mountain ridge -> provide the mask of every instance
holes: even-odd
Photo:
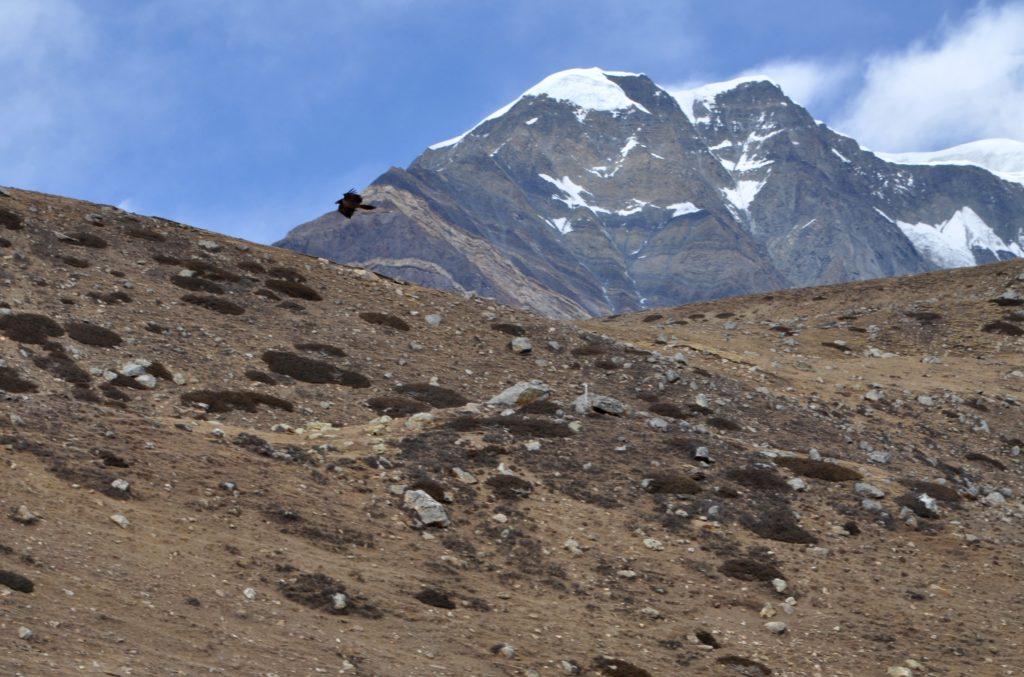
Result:
[[[644,75],[590,68],[552,74],[462,134],[431,146],[405,169],[391,168],[364,192],[385,205],[385,210],[347,223],[331,213],[297,227],[277,244],[341,261],[373,265],[378,271],[445,289],[475,292],[562,316],[599,315],[758,291],[921,272],[952,263],[981,262],[1019,256],[1024,236],[1024,189],[975,166],[893,165],[818,122],[772,82],[756,77],[710,85],[673,96]],[[472,239],[483,257],[469,262],[450,239],[455,232]],[[527,299],[516,298],[521,278],[529,279]],[[517,272],[515,284],[508,277],[509,266]]]

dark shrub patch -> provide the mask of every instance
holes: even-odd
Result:
[[[664,318],[663,314],[659,314],[651,314],[644,317],[642,321],[646,323],[651,323],[655,322]]]
[[[146,390],[145,386],[136,381],[134,378],[119,374],[105,385],[113,386],[119,388],[126,388],[138,390]]]
[[[982,327],[982,331],[988,333],[995,333],[1013,336],[1020,336],[1024,335],[1024,329],[1010,322],[1003,320],[997,320],[987,323]]]
[[[87,296],[99,302],[110,305],[114,305],[122,303],[129,303],[133,301],[132,297],[125,293],[120,291],[116,291],[108,293],[100,293],[92,291],[87,292]]]
[[[245,372],[245,376],[250,380],[270,385],[276,385],[277,381],[270,375],[262,371],[254,369],[247,369]]]
[[[385,414],[394,417],[408,416],[417,413],[426,411],[431,408],[428,404],[421,401],[406,397],[396,396],[381,396],[371,398],[366,402],[367,406],[379,414],[383,415]]]
[[[419,490],[423,491],[436,501],[444,503],[450,502],[447,496],[444,485],[438,481],[430,478],[420,478],[408,486],[408,490]]]
[[[644,479],[643,486],[646,492],[656,494],[673,494],[694,495],[700,493],[703,488],[697,481],[686,475],[673,472],[661,472],[653,474],[649,477]]]
[[[444,609],[456,609],[456,604],[451,598],[448,593],[432,588],[427,588],[416,594],[415,599],[426,605]]]
[[[929,311],[908,311],[903,314],[908,317],[916,320],[923,324],[933,324],[942,318],[941,314]]]
[[[12,246],[12,245],[11,241],[5,238],[1,237],[0,238],[0,248],[8,248]]]
[[[760,506],[758,513],[745,516],[741,521],[744,526],[760,537],[772,540],[790,543],[810,544],[817,543],[818,539],[812,534],[800,527],[792,511],[787,504],[780,502],[774,502],[767,505]]]
[[[30,579],[20,574],[10,571],[4,570],[0,570],[0,585],[3,585],[17,592],[29,594],[34,591],[34,584]]]
[[[595,361],[593,365],[597,368],[607,370],[613,370],[621,368],[621,365],[617,363],[611,359],[606,359],[602,358]]]
[[[177,257],[163,253],[157,253],[152,255],[153,260],[161,264],[168,265],[181,265],[182,261]]]
[[[1006,465],[1000,461],[978,452],[969,452],[965,455],[965,459],[977,462],[987,464],[999,470],[1004,471],[1008,468]]]
[[[126,394],[119,390],[118,386],[113,383],[108,383],[100,386],[100,389],[107,398],[120,402],[125,402],[130,401],[130,397]]]
[[[727,560],[720,565],[719,570],[724,575],[738,580],[749,581],[771,582],[775,578],[786,578],[773,562],[749,558],[733,558]]]
[[[90,267],[90,262],[86,260],[70,256],[63,256],[59,259],[67,265],[73,267],[82,269]]]
[[[265,271],[264,267],[257,262],[249,260],[245,260],[238,264],[239,268],[252,273],[264,273]]]
[[[810,478],[833,482],[855,481],[864,478],[857,470],[837,464],[797,457],[783,457],[775,460],[776,464],[787,468],[796,474]]]
[[[173,374],[164,364],[158,361],[153,361],[147,370],[150,374],[159,379],[167,381],[173,381]]]
[[[24,227],[22,217],[17,213],[4,209],[0,209],[0,225],[9,230],[22,230]]]
[[[297,343],[293,346],[299,350],[339,358],[347,357],[345,351],[338,347],[322,343]]]
[[[33,363],[38,367],[69,383],[80,385],[88,385],[91,381],[91,376],[66,355],[62,353],[52,353],[45,356],[33,356]]]
[[[225,293],[224,289],[221,285],[206,279],[196,276],[189,276],[175,275],[170,278],[172,283],[178,287],[192,291],[197,291],[220,295]]]
[[[186,404],[201,403],[208,405],[208,411],[215,413],[223,413],[235,410],[241,410],[251,413],[256,413],[259,404],[274,408],[292,412],[294,408],[291,402],[262,393],[243,391],[233,391],[227,390],[221,391],[201,390],[181,395],[182,402]]]
[[[156,230],[137,224],[130,224],[124,228],[125,234],[131,237],[156,242],[162,242],[166,240],[166,236]]]
[[[197,275],[206,279],[216,281],[237,282],[241,280],[241,277],[235,273],[223,269],[207,261],[197,258],[192,258],[186,261],[183,261],[182,265],[190,270],[194,271]]]
[[[270,277],[288,281],[301,283],[306,281],[306,278],[298,271],[290,267],[276,266],[271,268],[266,272]]]
[[[408,331],[410,328],[409,324],[402,319],[396,316],[384,313],[374,312],[360,312],[359,317],[366,322],[387,327],[401,331]]]
[[[102,404],[103,401],[99,394],[88,388],[83,386],[77,386],[72,389],[72,397],[77,400],[88,402],[95,404]]]
[[[29,393],[36,392],[38,388],[36,384],[21,377],[18,371],[10,367],[0,367],[0,389],[9,393]]]
[[[744,467],[731,469],[725,474],[728,478],[750,489],[762,491],[771,491],[783,493],[791,491],[791,489],[780,474],[773,467],[759,463],[753,463]]]
[[[298,298],[311,301],[318,301],[322,300],[321,295],[315,290],[299,282],[274,278],[265,281],[265,286],[270,289],[294,298]]]
[[[570,351],[571,354],[575,356],[591,356],[607,354],[610,350],[607,346],[599,344],[586,344],[586,345],[575,348]]]
[[[554,422],[549,420],[514,416],[502,417],[498,416],[477,418],[473,416],[462,416],[447,421],[444,427],[451,430],[466,432],[490,428],[503,428],[513,435],[552,438],[570,437],[573,433],[566,424]]]
[[[625,661],[605,656],[601,656],[594,659],[594,669],[601,675],[608,677],[651,677],[651,673],[644,669]]]
[[[521,337],[526,335],[526,331],[524,327],[516,324],[506,323],[491,323],[491,329],[515,337]]]
[[[528,414],[550,416],[555,416],[561,408],[559,404],[550,400],[544,399],[542,400],[535,400],[517,409],[517,413],[523,415]]]
[[[169,331],[166,327],[164,327],[156,322],[148,321],[145,326],[145,330],[149,332],[158,334],[162,334]]]
[[[909,492],[901,496],[895,498],[895,502],[902,507],[906,507],[919,517],[932,519],[938,517],[938,513],[930,507],[921,499],[922,493],[916,492]]]
[[[922,480],[902,480],[901,483],[913,492],[917,494],[925,493],[934,498],[945,503],[954,504],[961,502],[961,498],[956,489],[950,486]]]
[[[533,485],[528,481],[522,478],[512,475],[499,474],[488,478],[485,483],[490,487],[497,498],[508,500],[515,500],[527,497],[532,493]]]
[[[99,457],[105,466],[109,467],[126,468],[130,467],[131,464],[123,458],[108,450],[100,450],[96,452]]]
[[[739,656],[730,655],[721,657],[715,661],[719,664],[728,667],[744,677],[768,677],[772,674],[772,670],[763,664],[755,660]]]
[[[686,418],[686,415],[680,407],[674,404],[663,402],[655,402],[648,407],[648,410],[652,413],[660,416],[678,419]]]
[[[307,383],[332,383],[357,388],[369,387],[370,381],[364,376],[356,372],[343,370],[329,363],[287,352],[270,350],[263,353],[262,358],[272,372],[288,376]]]
[[[288,310],[294,312],[305,312],[305,307],[298,303],[294,301],[289,300],[285,300],[277,304],[277,307]]]
[[[264,288],[259,288],[254,291],[255,294],[271,300],[278,301],[280,300],[280,297],[268,289]]]
[[[396,386],[394,391],[420,401],[425,402],[436,408],[450,408],[459,407],[467,404],[468,400],[456,391],[426,383],[413,383]]]
[[[69,337],[78,342],[88,345],[108,348],[120,345],[122,341],[121,337],[113,331],[87,322],[70,321],[65,326]]]
[[[733,431],[737,431],[741,429],[741,426],[737,423],[727,418],[715,416],[708,419],[707,423],[712,426],[721,430]]]
[[[64,335],[64,329],[57,323],[48,317],[43,315],[30,313],[12,313],[14,314],[0,316],[0,331],[10,339],[19,343],[34,344],[44,344],[52,337],[59,337]]]
[[[224,315],[240,315],[244,313],[244,308],[236,304],[221,298],[214,296],[206,296],[194,294],[187,294],[181,298],[182,301],[199,306]]]
[[[85,231],[78,231],[70,236],[69,244],[88,248],[101,249],[108,247],[108,243],[101,237]]]
[[[349,598],[343,585],[331,578],[321,573],[312,574],[302,573],[293,579],[280,581],[278,585],[281,592],[287,599],[307,607],[334,615],[343,615],[353,611],[348,604]],[[340,605],[336,600],[341,601]]]
[[[711,632],[704,630],[696,630],[695,635],[700,642],[705,645],[716,649],[720,648],[720,644]]]

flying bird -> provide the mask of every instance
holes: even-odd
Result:
[[[357,209],[368,210],[372,210],[376,208],[374,205],[362,204],[363,197],[356,192],[351,188],[342,198],[336,201],[338,205],[338,212],[347,218],[351,218]]]

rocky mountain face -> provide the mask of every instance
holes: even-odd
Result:
[[[432,146],[406,169],[391,168],[365,192],[384,209],[347,221],[332,212],[294,229],[278,245],[446,290],[467,290],[556,316],[601,315],[760,291],[914,273],[1024,256],[1024,187],[974,165],[910,165],[887,162],[819,122],[769,80],[743,79],[671,94],[643,75],[578,68],[552,75],[461,136]]]
[[[384,278],[370,272],[91,203],[0,187],[0,675],[245,675],[643,677],[674,675],[1011,675],[1022,667],[1024,472],[1024,260],[898,278],[717,300],[673,309],[573,322]]]

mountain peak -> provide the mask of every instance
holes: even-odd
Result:
[[[597,67],[568,69],[549,75],[508,104],[486,117],[466,132],[454,138],[431,145],[429,150],[437,150],[458,144],[483,123],[501,117],[524,98],[546,96],[557,101],[567,102],[584,111],[613,111],[635,108],[646,113],[650,113],[643,105],[629,98],[621,87],[609,77],[636,77],[641,74],[617,71],[606,71]]]
[[[762,75],[748,75],[725,81],[705,84],[692,89],[676,89],[670,90],[670,94],[676,99],[683,111],[692,122],[699,117],[695,111],[695,107],[698,102],[709,108],[720,95],[745,85],[763,83],[773,86],[781,92],[781,86],[769,77]]]

